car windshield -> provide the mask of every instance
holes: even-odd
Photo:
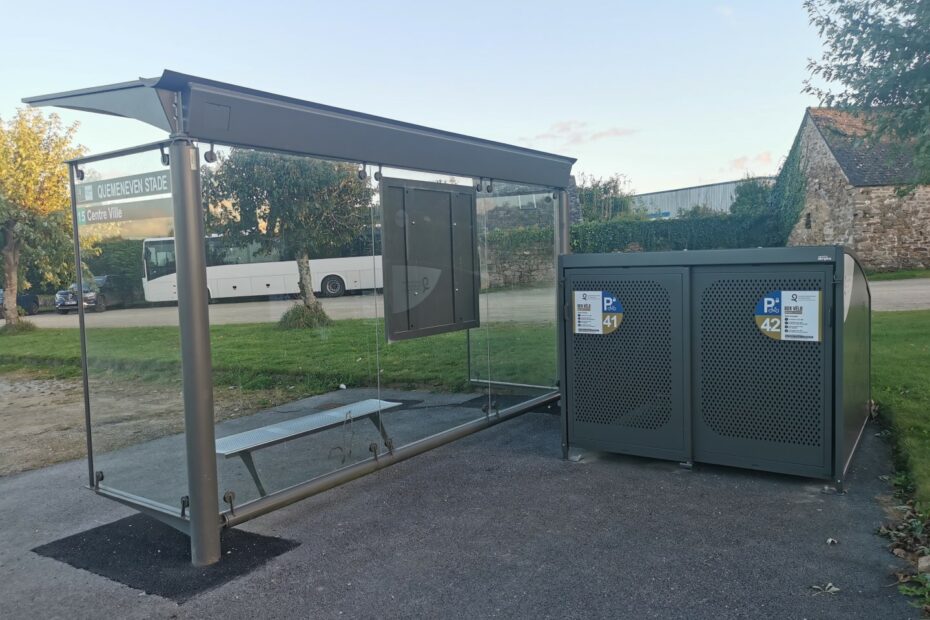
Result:
[[[98,290],[99,286],[102,281],[100,278],[94,278],[93,285],[89,282],[83,282],[83,289],[85,293],[88,292]],[[72,283],[69,288],[69,291],[76,292],[78,287],[76,283]]]

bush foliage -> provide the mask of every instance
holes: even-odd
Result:
[[[661,220],[646,220],[618,219],[606,222],[583,223],[573,226],[571,243],[573,252],[581,253],[639,251],[683,250],[759,247],[782,245],[784,241],[771,229],[767,216],[740,217],[723,214]]]
[[[295,305],[284,313],[278,322],[278,326],[282,329],[311,329],[331,324],[331,319],[327,316],[323,310],[322,305],[318,302],[311,307],[301,303]]]
[[[0,327],[0,336],[13,336],[20,334],[32,332],[36,330],[37,328],[35,324],[26,320],[20,320],[15,323],[7,323]]]

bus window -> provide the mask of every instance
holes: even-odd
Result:
[[[146,241],[144,254],[147,280],[152,280],[156,278],[173,274],[176,272],[176,265],[174,241],[171,240]]]
[[[212,237],[207,239],[207,266],[219,266],[249,264],[250,260],[248,247],[241,245],[235,245],[228,240],[221,237]]]
[[[250,262],[254,263],[277,262],[281,260],[278,244],[274,242],[264,245],[252,242],[249,246]]]

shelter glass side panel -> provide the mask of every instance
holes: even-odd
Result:
[[[558,376],[556,330],[557,326],[557,296],[556,287],[559,195],[548,188],[495,181],[484,186],[478,197],[479,254],[481,265],[480,309],[482,329],[473,334],[472,347],[472,381],[490,386],[492,410],[501,410],[518,404],[536,396],[557,390]],[[485,366],[477,356],[486,353],[488,360]]]
[[[78,314],[83,312],[87,362],[87,380],[95,467],[104,488],[162,503],[179,513],[181,497],[188,493],[183,431],[184,421],[177,307],[170,303],[151,303],[153,283],[176,267],[173,254],[162,241],[174,235],[170,171],[156,150],[80,164],[74,188],[83,265],[80,286],[75,276],[56,293],[56,325],[72,330],[78,339]]]
[[[384,453],[391,440],[380,421],[381,408],[401,406],[382,402],[378,387],[378,362],[383,330],[379,297],[383,282],[380,258],[380,236],[373,225],[371,180],[359,178],[356,165],[240,148],[222,148],[216,161],[202,167],[206,230],[207,281],[212,301],[210,313],[216,424],[216,450],[221,508],[226,510],[273,493]]]

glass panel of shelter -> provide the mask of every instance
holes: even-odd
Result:
[[[370,166],[360,176],[359,166],[237,149],[221,150],[215,163],[203,169],[208,263],[227,262],[210,256],[211,247],[259,243],[269,257],[278,252],[278,273],[265,272],[264,278],[283,277],[285,289],[271,293],[253,287],[247,300],[232,294],[230,269],[207,267],[213,302],[211,314],[217,425],[216,429],[221,509],[233,501],[238,505],[385,453],[463,423],[488,415],[489,391],[487,384],[473,384],[469,379],[469,338],[466,330],[390,342],[385,323],[384,280],[382,269],[382,211],[378,183]],[[307,248],[313,289],[330,321],[315,328],[282,329],[281,317],[303,303],[294,280],[301,243]],[[270,171],[318,176],[319,183],[299,184],[311,197],[266,192]],[[271,203],[293,199],[301,203],[287,211],[292,218],[303,214],[323,221],[329,228],[321,232],[289,225],[274,214],[285,205]],[[411,171],[383,170],[380,174],[430,183],[460,183],[471,192],[471,178],[461,182]],[[487,376],[488,350],[479,343],[470,346]],[[241,324],[219,325],[231,313]]]
[[[468,327],[396,339],[388,332],[382,264],[384,212],[373,167],[329,162],[253,150],[210,147],[214,160],[201,166],[212,349],[220,508],[226,509],[373,457],[525,401],[555,385],[555,199],[549,189],[498,183],[475,192],[476,180],[380,168],[377,175],[474,196],[475,258],[470,275],[456,262],[458,283],[473,275],[478,285],[476,322]],[[187,492],[177,309],[176,264],[168,171],[156,150],[82,165],[83,179],[76,181],[79,229],[90,283],[94,276],[110,276],[111,283],[84,296],[95,469],[103,472],[102,485],[174,507]],[[286,329],[280,323],[285,315],[299,323],[309,314],[300,287],[302,273],[328,318],[324,325]],[[100,293],[107,307],[92,305],[93,293]],[[297,266],[306,253],[308,273]],[[298,180],[282,189],[282,179]]]
[[[175,270],[173,252],[164,241],[174,234],[170,173],[158,149],[79,163],[74,167],[75,183],[73,188],[83,266],[80,287],[75,276],[55,294],[59,325],[73,330],[76,343],[80,335],[78,313],[83,310],[93,463],[99,487],[165,504],[173,511],[180,511],[180,498],[188,493],[183,432],[184,426],[177,309],[167,304],[153,304],[151,284]]]
[[[501,410],[557,389],[556,319],[556,289],[559,195],[550,188],[496,181],[485,185],[478,201],[482,232],[481,251],[483,258],[483,319],[489,343],[489,373],[493,410]]]
[[[356,165],[240,148],[216,148],[216,160],[203,166],[208,284],[213,302],[210,309],[220,509],[225,510],[359,462],[386,450],[377,422],[378,346],[377,299],[381,276],[373,254],[377,239],[372,226],[370,181],[358,178]],[[317,302],[325,315],[318,326],[311,323]],[[301,291],[302,273],[309,286]]]

